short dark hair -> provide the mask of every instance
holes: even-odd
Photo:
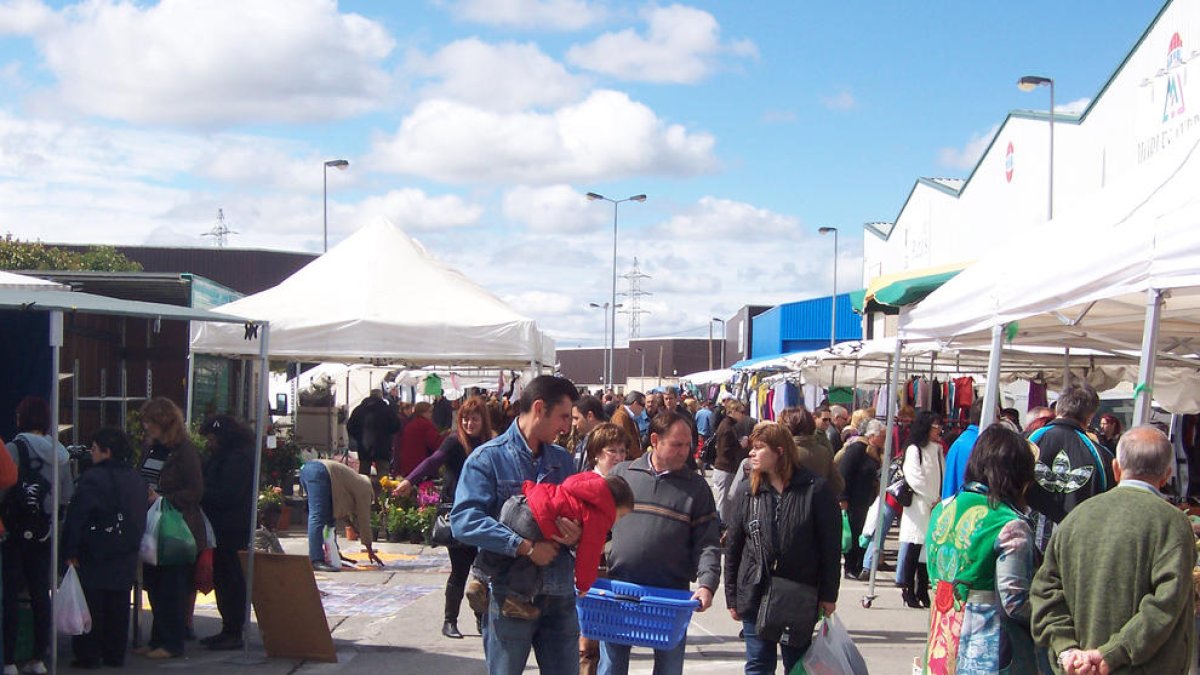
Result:
[[[111,459],[120,463],[126,463],[132,456],[132,446],[127,436],[123,430],[113,427],[103,427],[95,432],[93,436],[93,442],[97,447],[111,452]]]
[[[690,427],[686,418],[674,410],[665,409],[650,420],[650,433],[663,437],[677,423],[681,422]]]
[[[49,403],[43,398],[31,395],[23,398],[17,405],[16,410],[17,432],[39,432],[43,434],[52,434],[50,419],[51,413]]]
[[[969,424],[978,426],[981,422],[982,418],[984,402],[983,397],[979,397],[972,404],[969,411]]]
[[[785,426],[793,436],[806,436],[815,433],[815,422],[811,413],[805,408],[801,406],[787,407],[779,414],[779,422]]]
[[[1058,399],[1056,411],[1058,416],[1074,420],[1081,424],[1086,424],[1098,409],[1100,404],[1098,395],[1093,387],[1085,382],[1078,382],[1070,386]]]
[[[636,390],[628,393],[624,398],[624,405],[630,405],[639,404],[645,407],[645,394]]]
[[[634,507],[635,499],[631,488],[625,479],[619,476],[611,475],[605,477],[605,481],[612,495],[614,502],[616,508],[624,508],[631,509]]]
[[[567,398],[572,403],[579,399],[579,393],[577,388],[569,379],[548,375],[542,375],[532,379],[522,392],[517,404],[518,414],[524,414],[532,411],[534,402],[540,400],[549,406],[559,403],[563,398]]]
[[[574,408],[578,410],[581,414],[585,416],[590,412],[596,420],[603,421],[607,420],[604,410],[603,403],[596,397],[589,395],[582,395],[574,404]]]
[[[987,486],[989,502],[994,508],[1001,500],[1017,506],[1023,506],[1025,489],[1034,479],[1034,456],[1028,441],[1018,433],[1001,424],[992,424],[980,434],[969,458],[964,477],[966,482],[979,482]]]
[[[1020,412],[1015,408],[1003,408],[1001,411],[1001,416],[1009,420],[1020,429]]]

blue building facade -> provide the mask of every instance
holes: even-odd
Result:
[[[831,331],[831,297],[824,296],[807,300],[778,305],[754,317],[750,357],[754,359],[799,351],[809,351],[829,347]],[[849,293],[837,295],[837,320],[836,342],[862,340],[862,317],[854,312]]]

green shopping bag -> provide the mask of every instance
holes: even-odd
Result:
[[[158,528],[158,546],[157,565],[183,565],[195,562],[197,555],[197,547],[195,539],[181,513],[167,500],[163,498]]]
[[[842,511],[842,528],[841,551],[846,554],[852,548],[853,540],[850,524],[847,511]]]

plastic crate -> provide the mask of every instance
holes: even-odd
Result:
[[[684,636],[693,611],[699,604],[692,596],[692,591],[660,588],[607,579],[598,579],[585,596],[577,599],[577,611],[582,635],[589,638],[617,644],[664,649],[673,648]]]

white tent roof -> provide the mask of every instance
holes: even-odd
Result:
[[[531,319],[521,315],[491,293],[430,254],[395,226],[381,219],[367,225],[275,287],[222,306],[219,311],[260,318],[270,322],[270,355],[297,361],[368,362],[394,364],[456,364],[522,367],[534,362],[554,364],[554,346]],[[203,324],[192,326],[192,351],[233,355],[257,354],[257,343],[243,339],[241,328]]]
[[[39,278],[0,270],[0,288],[6,289],[29,290],[70,290],[67,286]]]
[[[1200,173],[1199,141],[1167,157],[1156,158],[1157,165],[1118,187],[1109,188],[1028,236],[1006,235],[1007,244],[996,248],[900,317],[900,334],[906,339],[949,339],[952,344],[986,344],[992,325],[1019,321],[1014,343],[1139,350],[1144,327],[1147,289],[1171,289],[1162,314],[1160,350],[1193,356],[1200,344],[1190,342],[1200,337]]]

